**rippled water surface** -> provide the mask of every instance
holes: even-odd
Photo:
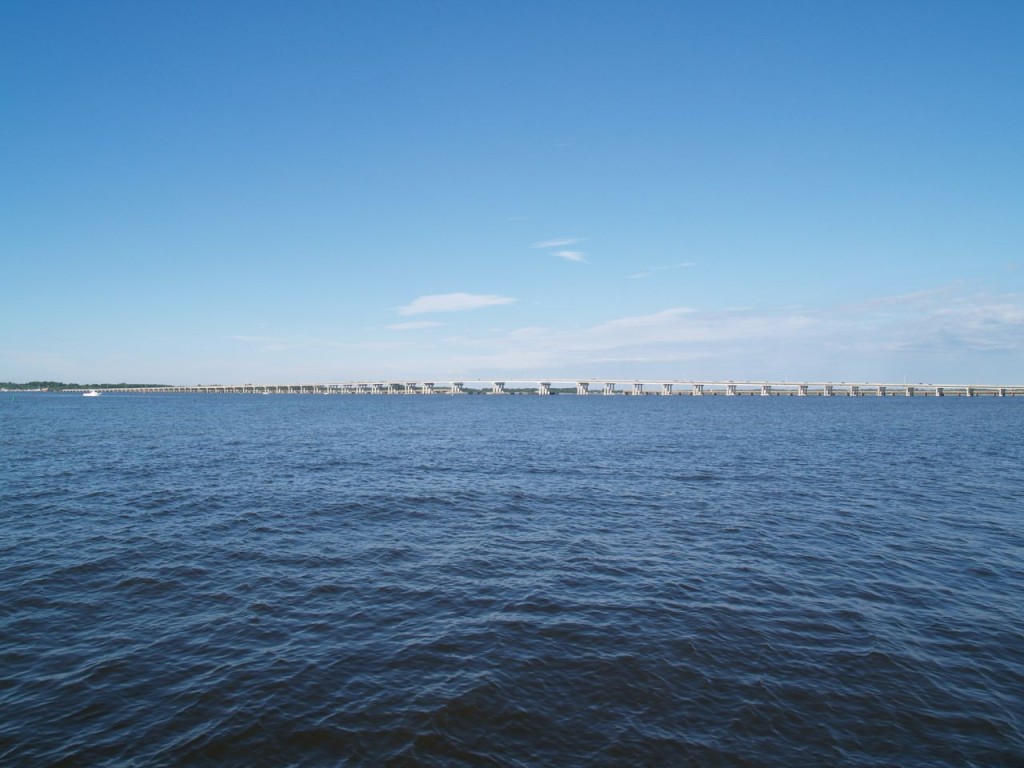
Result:
[[[1022,766],[1024,760],[1024,400],[985,398],[400,397],[283,395],[7,395],[0,398],[0,759],[3,765],[529,766]]]

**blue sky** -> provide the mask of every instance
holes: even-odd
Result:
[[[48,2],[8,0],[0,12],[0,378],[181,383],[564,377],[806,379],[1024,383],[1024,2],[257,2]]]

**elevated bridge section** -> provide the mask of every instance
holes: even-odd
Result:
[[[482,394],[496,396],[516,394],[598,396],[738,396],[853,397],[931,397],[1024,396],[1024,385],[855,382],[731,381],[591,379],[559,379],[551,378],[524,380],[398,381],[358,381],[323,383],[287,383],[114,388],[99,389],[103,392],[225,394],[410,395],[453,395]]]

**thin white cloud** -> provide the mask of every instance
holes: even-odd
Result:
[[[851,311],[860,312],[885,307],[898,307],[912,305],[923,305],[932,300],[944,295],[949,296],[955,286],[946,286],[941,288],[924,290],[897,295],[874,298],[850,304],[847,308]]]
[[[429,313],[454,312],[472,310],[492,306],[514,303],[516,299],[504,296],[461,293],[452,293],[448,294],[428,295],[418,298],[397,310],[399,315],[406,316]]]
[[[437,321],[411,321],[407,322],[388,325],[385,328],[395,331],[407,331],[431,328],[442,326],[445,324]]]
[[[574,262],[586,262],[586,258],[584,253],[580,251],[564,250],[553,252],[553,255]]]
[[[657,273],[672,270],[687,268],[695,266],[695,264],[691,262],[685,262],[666,266],[653,267],[643,271],[633,274],[627,276],[627,279],[642,279]]]
[[[559,248],[574,245],[582,241],[578,238],[556,238],[535,243],[531,245],[531,248],[536,249]]]
[[[635,328],[649,328],[672,323],[683,316],[697,313],[694,309],[683,307],[678,307],[664,310],[648,315],[624,317],[603,323],[596,328],[597,333],[602,333],[612,329]]]
[[[291,349],[262,337],[237,338],[236,342],[264,346],[261,356],[246,352],[243,362],[264,359],[266,366],[291,369],[303,359],[346,358],[345,365],[376,372],[372,376],[412,371],[413,378],[436,377],[439,365],[462,376],[599,376],[624,377],[830,379],[893,381],[978,381],[1005,383],[1022,379],[1024,352],[1024,293],[977,292],[962,283],[892,296],[865,297],[841,304],[810,306],[755,306],[709,309],[680,306],[615,317],[576,326],[572,323],[496,328],[491,325],[446,323],[443,332],[394,333],[388,342],[371,337],[359,342],[324,339],[284,339]],[[413,313],[476,308],[511,299],[455,294],[421,298],[409,305]],[[412,329],[435,320],[396,318],[395,327]]]
[[[545,371],[547,375],[594,370],[637,370],[647,364],[684,378],[699,370],[710,376],[844,377],[879,378],[917,371],[911,376],[956,379],[987,375],[976,367],[990,360],[991,378],[1012,379],[1021,366],[1012,360],[1024,358],[1024,294],[970,294],[954,287],[813,309],[798,307],[753,308],[742,310],[699,310],[677,307],[645,315],[621,317],[586,327],[524,327],[504,334],[461,339],[460,368],[482,371]]]

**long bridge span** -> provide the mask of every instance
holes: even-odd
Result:
[[[1024,385],[840,382],[687,380],[569,379],[548,378],[544,379],[510,380],[487,379],[451,381],[357,381],[326,383],[254,384],[99,388],[100,392],[240,394],[403,395],[466,395],[470,394],[501,395],[524,394],[547,395],[562,394],[614,396],[798,396],[854,396],[959,396],[964,397],[987,396],[1024,396]]]

